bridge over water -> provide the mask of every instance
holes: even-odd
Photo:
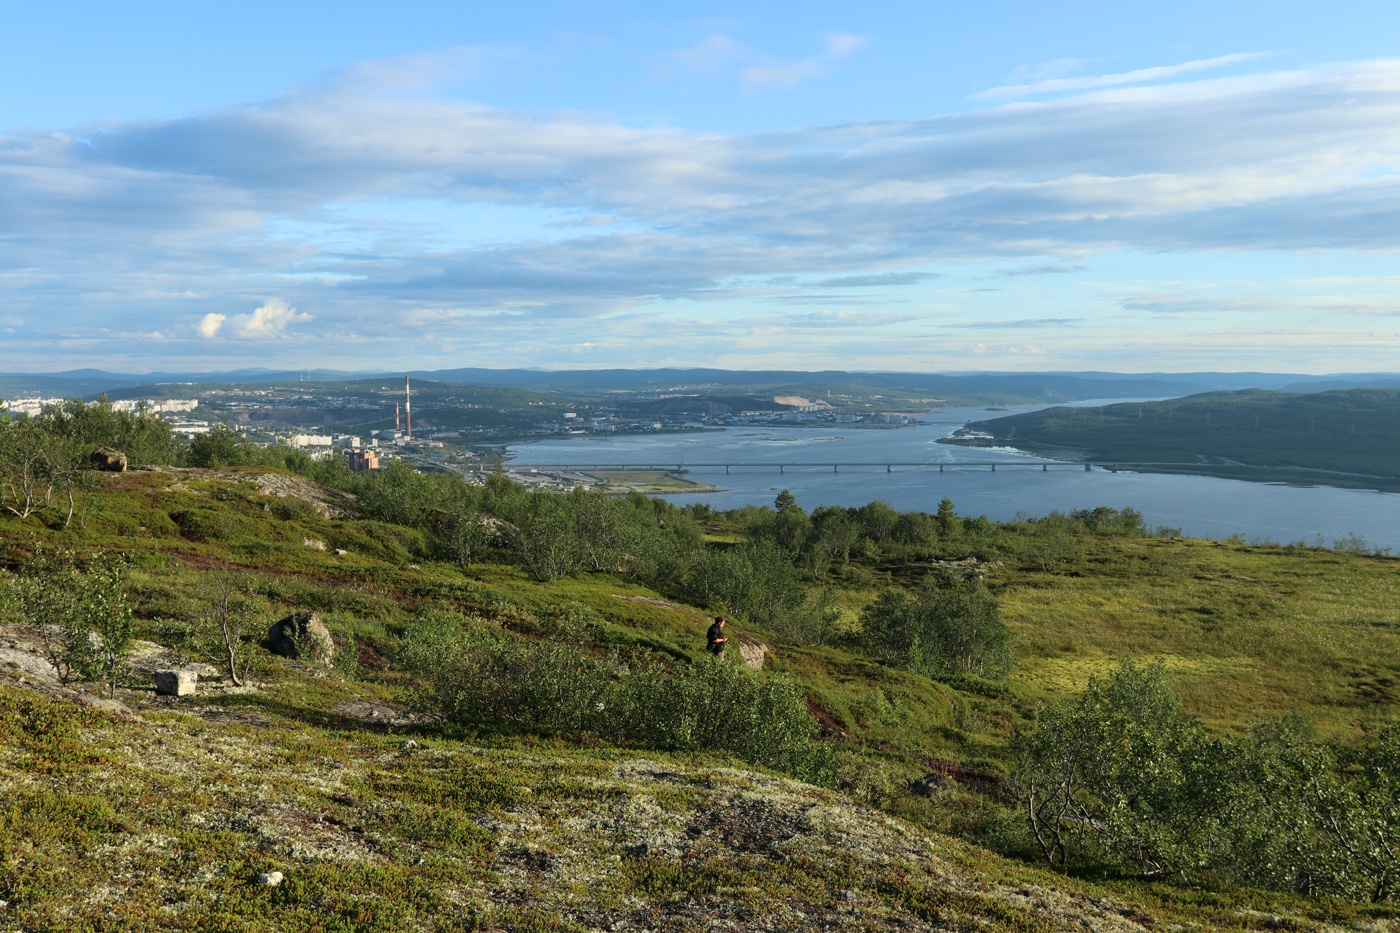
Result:
[[[1182,467],[1181,463],[1117,462],[1079,462],[1026,460],[901,462],[893,461],[827,461],[739,462],[740,461],[674,463],[654,461],[616,462],[521,463],[508,465],[512,471],[587,473],[622,472],[674,473],[680,474],[704,470],[722,471],[727,474],[734,470],[773,471],[785,473],[790,469],[797,471],[829,470],[835,474],[845,470],[882,470],[890,474],[896,470],[949,472],[982,469],[993,471],[1037,469],[1043,472],[1068,469],[1090,471],[1095,467],[1111,471],[1164,466]],[[488,468],[481,464],[476,470],[483,471]]]

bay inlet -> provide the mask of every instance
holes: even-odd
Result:
[[[826,505],[857,506],[879,498],[902,510],[936,511],[941,498],[950,497],[960,515],[984,515],[995,520],[1101,506],[1137,508],[1149,526],[1176,528],[1189,537],[1223,539],[1242,534],[1246,540],[1331,545],[1338,541],[1364,539],[1367,550],[1400,549],[1400,494],[1365,490],[1250,482],[1212,477],[1096,470],[1092,471],[1007,448],[967,448],[938,442],[969,422],[1046,406],[1015,406],[1004,412],[977,408],[942,409],[921,416],[921,425],[883,429],[845,425],[753,426],[684,434],[594,435],[512,444],[506,449],[513,467],[584,462],[685,466],[688,478],[720,488],[720,492],[667,495],[674,503],[704,502],[721,509],[770,504],[781,489],[789,489],[805,509]]]

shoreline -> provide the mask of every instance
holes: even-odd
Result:
[[[970,448],[1001,448],[1063,462],[1085,464],[1109,472],[1126,472],[1202,476],[1253,482],[1294,486],[1325,486],[1344,489],[1360,489],[1391,493],[1400,492],[1400,478],[1360,474],[1350,474],[1314,468],[1236,463],[1134,463],[1130,461],[1097,461],[1085,450],[1035,442],[993,437],[982,432],[960,436],[956,433],[939,439],[938,443]]]

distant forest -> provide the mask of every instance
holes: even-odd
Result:
[[[1316,393],[1287,393],[1263,390],[1209,393],[1163,401],[1118,404],[1094,408],[1058,408],[970,423],[964,434],[949,441],[971,446],[1004,445],[1039,453],[1103,463],[1142,463],[1152,470],[1208,474],[1260,480],[1299,481],[1383,489],[1400,489],[1400,390],[1354,389]]]

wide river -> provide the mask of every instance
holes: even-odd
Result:
[[[940,499],[950,497],[959,513],[1006,521],[1020,513],[1035,516],[1103,505],[1138,509],[1150,527],[1169,526],[1191,537],[1222,539],[1242,533],[1248,541],[1327,543],[1352,535],[1363,537],[1369,549],[1400,548],[1400,494],[1325,487],[1304,487],[1193,476],[1085,470],[1061,464],[1045,471],[1027,464],[1046,461],[1014,450],[969,448],[937,443],[967,422],[1009,413],[970,408],[940,410],[923,416],[924,425],[886,429],[842,425],[732,428],[701,433],[615,436],[591,435],[510,445],[512,465],[597,462],[688,466],[688,478],[722,488],[721,492],[667,496],[675,503],[705,502],[719,509],[770,503],[781,489],[789,489],[806,510],[823,505],[854,506],[879,498],[902,510],[936,511]],[[834,474],[832,464],[885,463],[944,464],[944,473],[930,467],[844,467]],[[689,466],[698,463],[746,463],[772,466],[734,468]],[[995,470],[970,464],[992,462],[1023,465]],[[1009,412],[1032,411],[1046,406],[1020,406]],[[781,475],[776,464],[789,464]]]

